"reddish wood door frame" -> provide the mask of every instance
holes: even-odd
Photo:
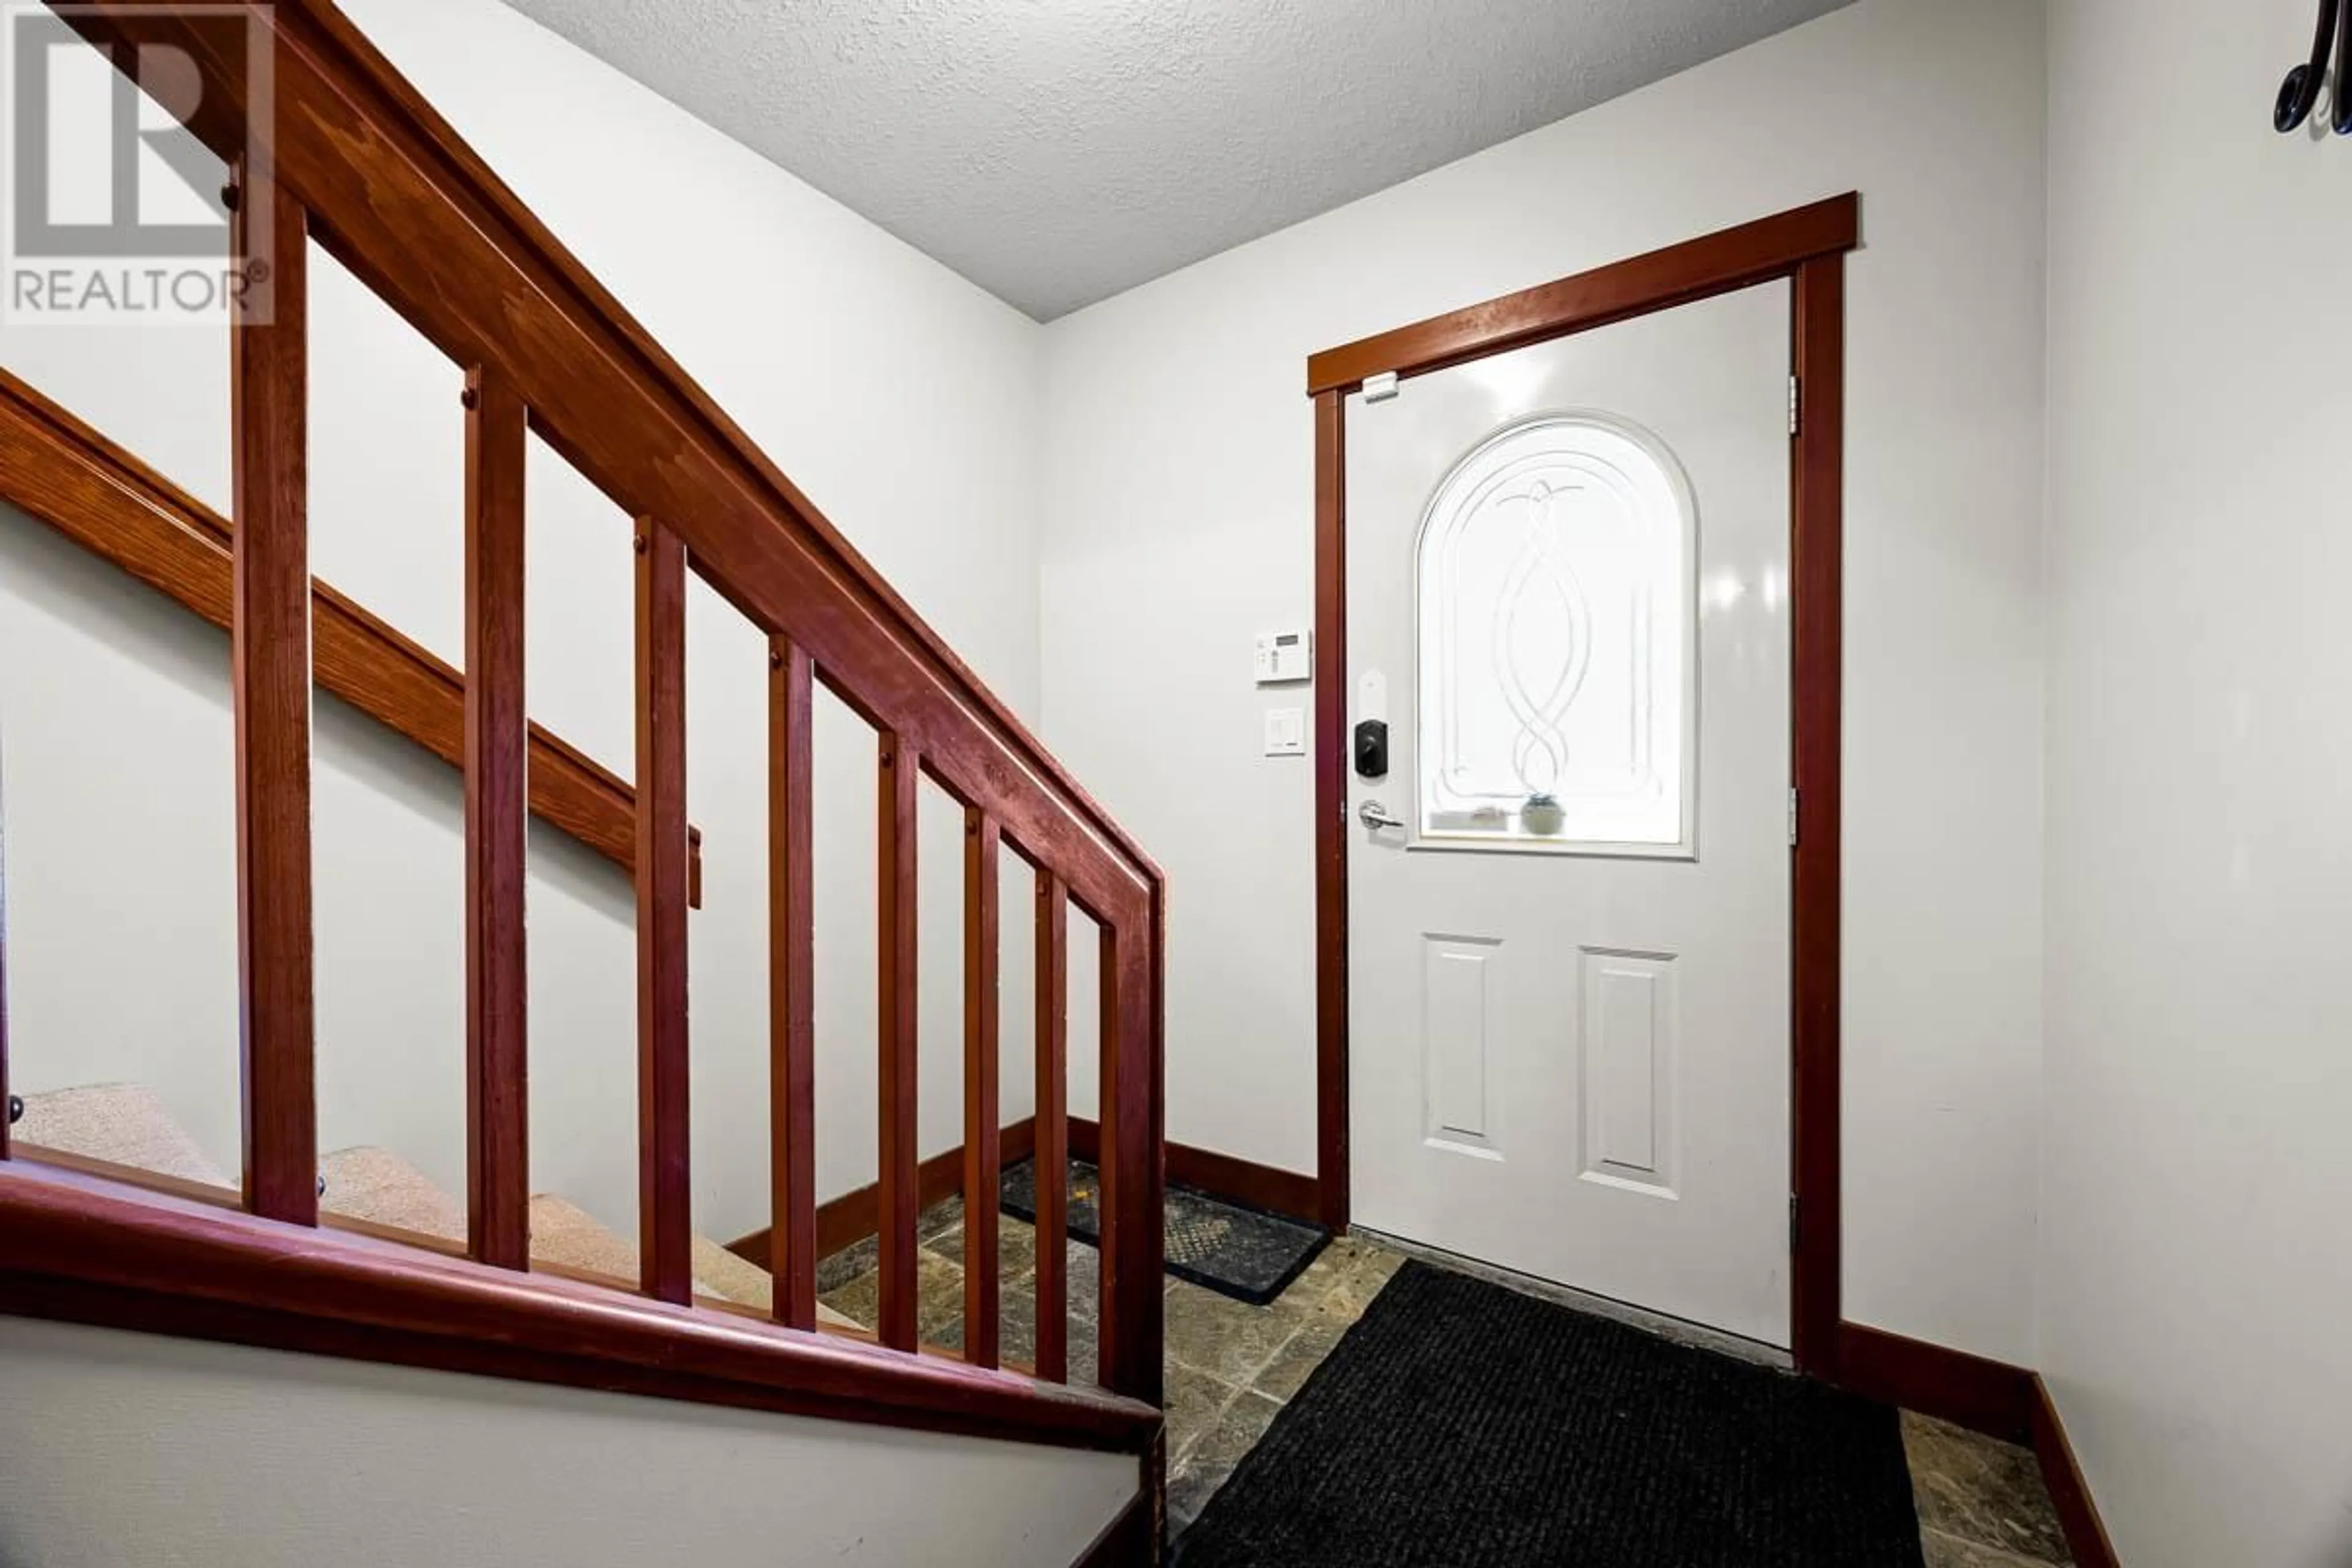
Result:
[[[1792,781],[1805,806],[1792,860],[1792,1349],[1800,1369],[1833,1378],[1840,1317],[1840,833],[1843,404],[1843,255],[1859,244],[1860,195],[1853,192],[1317,353],[1307,361],[1307,392],[1316,403],[1316,826],[1318,979],[1318,1202],[1323,1223],[1343,1228],[1349,1220],[1348,914],[1345,397],[1374,375],[1412,377],[1773,280],[1791,281],[1791,368],[1801,393],[1791,441]]]

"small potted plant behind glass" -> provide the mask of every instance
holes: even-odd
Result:
[[[1535,792],[1528,796],[1522,808],[1520,815],[1523,826],[1529,835],[1547,837],[1557,836],[1564,827],[1564,810],[1554,795],[1544,792]]]

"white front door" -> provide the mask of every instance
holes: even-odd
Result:
[[[1349,721],[1386,721],[1387,774],[1349,778],[1350,1083],[1354,1220],[1369,1228],[1779,1346],[1790,1343],[1790,897],[1789,289],[1779,281],[1412,379],[1386,402],[1347,402]]]

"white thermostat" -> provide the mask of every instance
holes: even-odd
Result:
[[[1263,686],[1307,681],[1312,678],[1311,634],[1307,629],[1264,634],[1256,639],[1255,668],[1256,684]]]

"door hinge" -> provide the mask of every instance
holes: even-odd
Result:
[[[1801,378],[1793,374],[1788,379],[1788,433],[1793,437],[1801,433]]]
[[[1363,384],[1363,395],[1367,404],[1377,404],[1395,398],[1400,393],[1400,377],[1397,372],[1387,372],[1367,378]]]
[[[1798,847],[1800,837],[1800,792],[1793,787],[1789,791],[1788,810],[1788,842],[1791,848]]]
[[[1801,1212],[1799,1196],[1791,1194],[1789,1204],[1789,1220],[1790,1249],[1792,1257],[1801,1250]]]

